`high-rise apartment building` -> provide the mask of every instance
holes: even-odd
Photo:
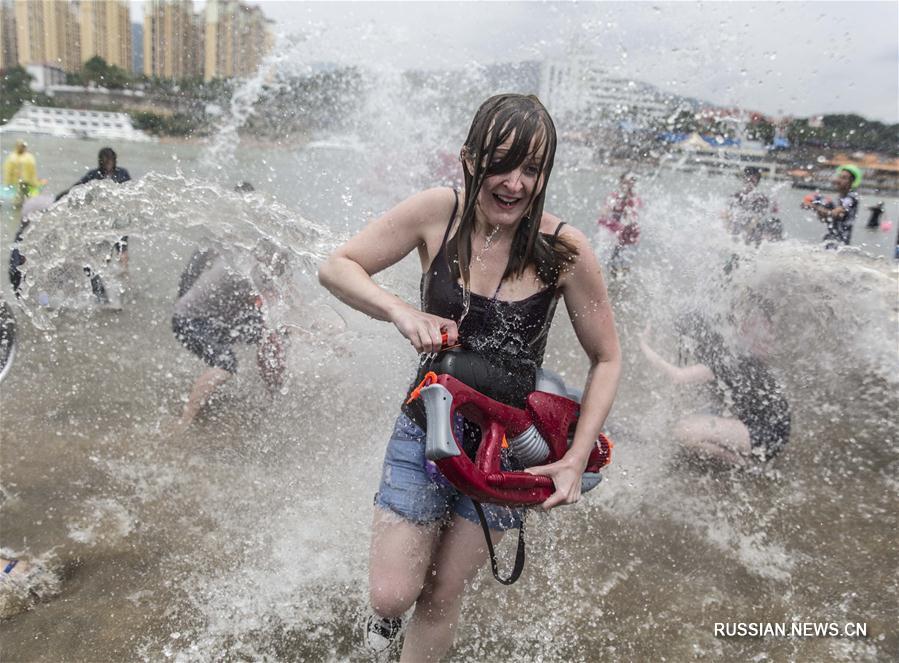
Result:
[[[76,72],[80,70],[82,61],[80,55],[80,33],[78,15],[74,5],[66,1],[54,0],[15,0],[14,6],[18,60],[20,65],[37,64],[45,64],[60,68],[67,72]]]
[[[645,124],[668,117],[676,108],[677,102],[647,84],[615,76],[589,55],[570,55],[562,59],[548,59],[542,63],[540,83],[540,99],[555,116],[575,116],[580,121],[597,121],[610,118],[614,121],[637,120],[639,124]]]
[[[163,78],[183,78],[199,76],[203,74],[203,45],[202,34],[198,29],[197,19],[193,13],[193,0],[151,0],[146,4],[143,30],[144,70],[145,75]]]
[[[11,0],[0,0],[0,71],[18,65],[18,51],[17,46],[15,14]]]
[[[143,24],[141,23],[132,23],[131,29],[132,35],[132,70],[134,74],[139,75],[144,74],[144,69]]]
[[[208,0],[205,9],[205,59],[204,78],[208,80],[220,77],[235,77],[248,76],[255,72],[263,58],[273,45],[273,38],[269,20],[265,18],[260,8],[247,6],[237,0]]]
[[[238,0],[207,0],[203,12],[194,14],[192,0],[146,0],[142,43],[134,45],[129,0],[0,0],[0,69],[17,65],[47,65],[72,73],[80,71],[83,63],[96,56],[129,72],[134,71],[134,61],[141,59],[134,49],[141,49],[143,74],[155,77],[177,79],[201,76],[206,79],[251,76],[273,45],[272,21],[266,19],[259,7],[246,5]]]
[[[81,0],[78,4],[80,29],[81,61],[85,62],[95,56],[100,56],[110,65],[115,65],[127,71],[132,71],[132,37],[129,4],[124,0]]]

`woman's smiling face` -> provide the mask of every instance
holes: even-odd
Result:
[[[540,169],[543,149],[542,143],[536,135],[531,143],[530,149],[522,162],[507,170],[513,164],[503,163],[514,142],[515,136],[514,130],[496,149],[491,163],[486,166],[487,173],[478,195],[477,203],[480,220],[494,226],[512,226],[518,223],[528,212],[535,193],[543,187],[543,177]],[[506,172],[493,172],[502,170]]]

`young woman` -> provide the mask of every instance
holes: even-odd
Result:
[[[375,220],[331,255],[318,272],[321,283],[340,299],[374,318],[391,322],[423,357],[422,365],[444,345],[460,344],[516,376],[533,377],[542,360],[549,328],[557,300],[562,297],[590,365],[579,422],[571,448],[562,461],[528,470],[552,478],[557,491],[541,505],[546,509],[579,501],[581,474],[615,397],[620,370],[620,350],[601,270],[584,235],[543,210],[556,144],[556,131],[548,113],[536,97],[507,94],[490,98],[479,108],[461,152],[465,191],[437,188],[415,194]],[[445,484],[432,480],[425,467],[423,419],[410,405],[399,416],[387,449],[381,485],[376,500],[370,562],[370,599],[377,618],[369,621],[369,636],[396,637],[401,616],[414,604],[415,610],[405,636],[402,661],[438,661],[450,647],[458,621],[464,587],[488,558],[485,543],[471,500]],[[421,310],[381,288],[370,277],[416,250],[422,265]],[[495,505],[484,505],[494,542],[520,522],[517,511]]]

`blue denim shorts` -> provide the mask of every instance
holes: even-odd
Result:
[[[391,511],[416,524],[428,524],[448,520],[454,513],[474,523],[480,522],[472,500],[460,492],[440,475],[433,478],[426,468],[425,447],[425,432],[404,414],[400,414],[396,421],[385,455],[380,486],[374,500],[376,506]],[[485,503],[482,505],[489,528],[502,531],[521,527],[522,509]]]

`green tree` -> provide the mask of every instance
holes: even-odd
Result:
[[[773,143],[775,128],[773,124],[765,120],[761,120],[749,126],[747,130],[747,136],[752,140],[758,141],[766,145],[769,145]]]
[[[200,127],[198,122],[192,117],[186,114],[176,113],[170,116],[143,111],[136,111],[130,113],[134,127],[155,135],[189,136],[197,132]]]
[[[668,130],[677,133],[691,133],[698,130],[699,126],[694,113],[690,110],[686,109],[681,109],[668,123]]]
[[[29,86],[33,78],[22,66],[15,66],[0,72],[0,122],[5,123],[17,112],[24,102],[28,101],[33,102],[36,96]]]
[[[87,82],[93,82],[99,86],[114,89],[119,89],[127,87],[131,84],[132,80],[131,76],[123,69],[115,65],[109,65],[101,56],[94,56],[83,64],[81,75],[82,79]]]
[[[102,85],[108,74],[109,67],[104,58],[96,55],[85,62],[82,67],[82,78],[86,81],[93,82],[99,85]]]
[[[880,122],[867,120],[861,116],[853,114],[824,115],[820,127],[811,127],[805,119],[796,119],[787,127],[787,137],[795,145],[837,150],[860,151],[873,151],[894,156],[899,155],[899,124],[888,125]]]
[[[74,86],[85,86],[87,83],[82,76],[81,72],[66,72],[66,84]]]
[[[130,113],[134,127],[140,130],[156,135],[162,133],[164,125],[164,120],[163,116],[154,113],[143,111],[135,111]]]

